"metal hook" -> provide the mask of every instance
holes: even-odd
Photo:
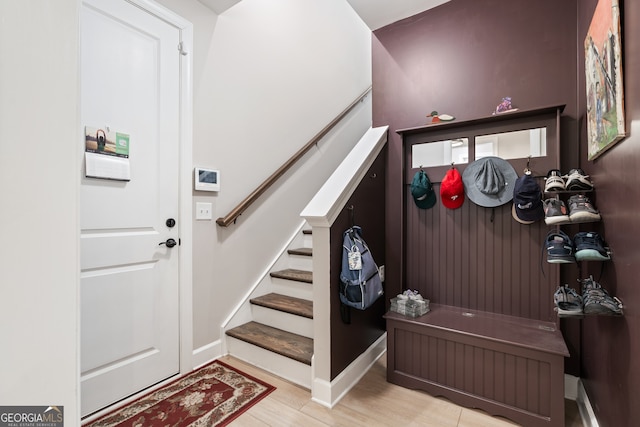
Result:
[[[351,205],[346,208],[350,211],[350,215],[351,225],[352,227],[355,226],[355,215],[354,211],[355,211],[354,205]]]
[[[531,175],[530,165],[531,157],[533,156],[529,155],[527,159],[527,163],[524,172],[527,175]]]

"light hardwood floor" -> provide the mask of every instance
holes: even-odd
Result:
[[[315,427],[338,426],[377,426],[474,427],[504,427],[517,425],[503,418],[492,417],[481,411],[464,408],[454,404],[447,399],[433,397],[423,392],[410,390],[386,382],[386,356],[382,357],[347,395],[334,408],[329,409],[312,401],[309,391],[262,370],[230,356],[224,356],[221,360],[278,388],[230,424],[233,427],[296,426]],[[566,416],[565,427],[583,427],[575,402],[565,400]]]

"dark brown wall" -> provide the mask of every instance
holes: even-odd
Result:
[[[472,119],[489,115],[503,96],[511,96],[516,108],[529,109],[551,105],[566,105],[561,124],[560,154],[562,159],[571,159],[577,164],[577,106],[576,61],[578,44],[576,40],[576,20],[577,0],[510,1],[488,0],[453,0],[441,6],[376,31],[373,38],[373,126],[388,124],[391,130],[389,147],[387,177],[387,275],[390,294],[401,291],[406,282],[402,267],[402,234],[404,218],[397,207],[402,204],[403,194],[401,163],[402,149],[401,138],[394,130],[427,124],[426,114],[433,110],[453,115],[459,120]],[[573,324],[562,325],[572,357],[568,360],[567,371],[575,375],[579,374],[580,329]],[[473,218],[474,224],[486,209],[467,207],[463,213],[442,212],[441,217],[448,220],[456,215]],[[497,255],[503,253],[504,243],[499,234],[486,243],[484,250]],[[515,308],[525,315],[539,312],[530,308],[528,301]],[[533,255],[529,259],[531,271],[540,271],[540,258]],[[527,297],[519,292],[509,294],[507,301],[512,305],[514,298]],[[460,273],[469,277],[471,265],[463,266]],[[478,295],[488,295],[487,290],[477,288],[472,290]],[[546,315],[549,306],[544,306],[538,311]],[[535,225],[535,235],[540,236],[540,225]],[[509,216],[500,209],[498,219]],[[497,302],[482,303],[489,309]],[[546,292],[551,285],[547,284],[540,288]],[[500,224],[485,223],[487,227],[495,227]],[[530,247],[531,242],[516,247]],[[490,262],[497,263],[495,255]]]
[[[351,324],[346,324],[340,319],[339,278],[341,269],[343,232],[353,225],[351,211],[345,208],[338,216],[331,228],[330,234],[331,256],[330,262],[332,299],[331,306],[331,376],[332,380],[359,356],[385,332],[385,323],[383,317],[385,310],[385,302],[391,297],[387,293],[366,310],[350,309]],[[346,204],[347,207],[353,206],[353,222],[362,228],[363,238],[369,247],[376,263],[379,266],[385,265],[385,184],[386,146],[373,164]]]
[[[640,272],[640,186],[638,178],[640,167],[640,81],[636,78],[640,72],[640,1],[626,0],[623,5],[623,66],[628,137],[593,162],[587,161],[583,43],[597,0],[543,0],[539,1],[453,0],[442,6],[376,31],[373,38],[373,126],[387,125],[391,128],[387,172],[387,286],[400,291],[403,282],[401,258],[403,218],[398,208],[403,198],[400,163],[402,154],[400,137],[394,130],[426,124],[425,115],[434,109],[464,119],[488,115],[502,96],[512,96],[516,105],[522,108],[566,104],[562,122],[561,165],[563,172],[578,165],[590,174],[597,187],[592,196],[604,219],[594,230],[601,232],[613,251],[612,261],[606,264],[600,283],[625,302],[625,316],[621,318],[594,317],[583,320],[563,320],[562,326],[572,357],[566,371],[582,378],[600,425],[606,427],[635,425],[640,414],[640,288],[637,283]],[[602,265],[588,262],[579,273],[563,267],[562,279],[567,282],[592,273],[598,278]]]
[[[401,139],[394,130],[427,124],[426,115],[433,110],[450,114],[461,120],[489,116],[502,97],[511,96],[516,107],[527,109],[550,105],[566,104],[562,131],[568,143],[576,145],[575,128],[576,100],[575,67],[576,47],[575,26],[576,0],[507,1],[491,0],[453,0],[441,6],[376,31],[373,38],[373,126],[390,125],[387,200],[387,280],[400,292],[403,281],[400,259],[402,248],[402,219],[397,208],[402,202],[401,169]]]
[[[580,164],[585,171],[590,174],[596,186],[594,200],[604,219],[598,228],[613,251],[612,262],[607,264],[599,282],[625,303],[625,316],[621,318],[589,318],[582,321],[582,369],[581,376],[601,427],[636,426],[640,415],[640,288],[637,281],[640,276],[640,189],[638,174],[640,167],[640,83],[640,2],[633,0],[624,1],[622,10],[623,40],[623,69],[626,121],[628,137],[593,161],[587,161],[586,122],[586,97],[582,43],[587,32],[597,0],[581,0],[578,4],[578,20],[579,70],[578,74],[580,131]],[[592,274],[597,278],[601,275],[600,265],[587,265],[583,275]]]

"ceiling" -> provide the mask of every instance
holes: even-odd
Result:
[[[417,14],[445,3],[450,0],[347,0],[353,8],[372,31],[400,20]]]
[[[355,11],[372,31],[400,20],[409,17],[447,2],[448,0],[347,0]],[[241,0],[198,0],[218,14],[220,14],[239,2]]]

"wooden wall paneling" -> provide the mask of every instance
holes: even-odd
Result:
[[[442,395],[466,406],[476,406],[495,414],[501,414],[526,425],[562,425],[564,421],[563,410],[562,374],[563,356],[495,341],[488,341],[480,337],[435,326],[424,328],[425,324],[420,321],[414,321],[398,316],[388,316],[390,348],[388,371],[389,380],[394,383],[425,390],[433,395]]]
[[[443,206],[439,198],[440,182],[449,167],[424,168],[434,186],[438,201],[434,207],[424,210],[417,208],[410,194],[411,179],[419,169],[411,167],[411,147],[416,144],[452,138],[462,135],[469,138],[471,146],[476,135],[539,127],[547,127],[547,157],[531,159],[531,167],[541,186],[548,170],[558,166],[559,126],[562,105],[517,113],[507,117],[493,117],[455,123],[400,130],[404,143],[405,228],[404,265],[405,288],[416,289],[425,297],[436,303],[543,320],[553,320],[552,294],[558,284],[558,270],[541,264],[542,248],[549,227],[541,221],[530,225],[523,225],[512,219],[510,203],[494,208],[481,207],[466,199],[461,208],[452,211]],[[527,159],[509,159],[518,175],[522,175],[527,164]],[[462,174],[467,165],[455,165]]]

